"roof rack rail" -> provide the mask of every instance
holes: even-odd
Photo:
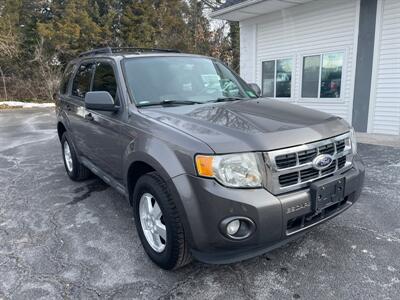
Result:
[[[126,52],[165,52],[176,53],[180,53],[182,52],[176,49],[172,49],[156,48],[152,48],[134,47],[114,47],[116,48],[111,48],[111,49],[113,53]]]
[[[93,55],[105,53],[111,54],[112,53],[112,49],[109,47],[103,47],[105,48],[100,48],[94,49],[80,53],[79,56],[80,57],[88,56]]]
[[[94,49],[80,53],[79,56],[80,57],[95,55],[100,54],[124,53],[135,53],[139,54],[143,52],[156,52],[177,53],[181,53],[181,51],[174,49],[151,48],[133,47],[103,47],[105,48],[100,48]]]

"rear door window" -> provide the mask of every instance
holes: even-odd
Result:
[[[72,88],[72,95],[80,98],[84,98],[86,93],[90,91],[92,75],[93,75],[94,63],[90,62],[88,63],[82,63],[79,67],[78,71],[77,71],[73,81]]]
[[[112,65],[110,63],[106,62],[98,62],[96,65],[95,73],[93,83],[92,91],[106,91],[110,93],[114,100],[116,104],[118,100],[117,97],[117,83]]]

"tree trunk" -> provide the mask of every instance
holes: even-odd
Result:
[[[239,74],[240,72],[240,35],[239,22],[229,22],[230,28],[229,34],[232,50],[232,66],[233,70]]]
[[[8,100],[7,91],[5,79],[4,74],[1,67],[0,68],[0,74],[2,78],[3,84],[3,86],[5,97],[6,102]]]

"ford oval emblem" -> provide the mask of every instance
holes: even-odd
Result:
[[[319,170],[322,170],[327,168],[332,164],[333,160],[334,160],[332,156],[328,154],[320,154],[322,155],[318,155],[313,161],[313,167]]]

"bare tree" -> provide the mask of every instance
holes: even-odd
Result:
[[[45,51],[43,37],[37,44],[35,48],[34,57],[32,62],[37,64],[40,80],[44,83],[46,92],[48,99],[53,99],[53,96],[57,91],[62,73],[61,72],[61,65],[54,54],[53,56],[47,54],[47,51]]]
[[[13,57],[17,56],[18,52],[18,37],[13,31],[10,23],[7,29],[8,30],[2,30],[0,33],[0,52],[4,58],[9,59],[13,58]],[[4,74],[3,69],[0,64],[0,75],[2,79],[4,93],[5,95],[5,99],[7,102],[8,98],[7,91],[6,82]]]
[[[222,0],[202,0],[200,1],[204,3],[204,5],[205,5],[209,7],[210,8],[215,9],[219,7],[223,2]]]

